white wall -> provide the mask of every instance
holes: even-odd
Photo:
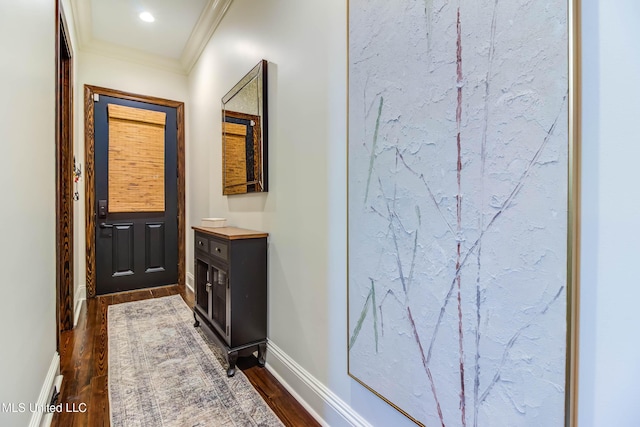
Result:
[[[3,296],[0,300],[0,335],[3,339],[0,354],[0,403],[36,403],[56,350],[55,291],[55,87],[55,3],[49,0],[28,0],[20,1],[0,0],[0,37],[3,41],[3,53],[0,57],[0,75],[2,98],[0,105],[0,136],[3,152],[0,158],[0,199],[3,203],[0,218],[3,224],[0,242],[0,266]],[[0,412],[0,425],[9,426],[27,425],[32,415],[28,411],[23,413]]]
[[[84,84],[96,86],[149,96],[184,102],[186,115],[191,113],[187,98],[188,94],[187,85],[187,76],[149,66],[129,62],[85,50],[75,45],[76,54],[75,61],[75,94],[74,98],[75,112],[74,122],[75,134],[75,152],[76,160],[82,163],[83,175],[84,173]],[[86,282],[86,275],[85,248],[86,244],[85,227],[85,215],[84,176],[79,186],[80,200],[75,203],[75,225],[74,229],[75,251],[74,255],[75,271],[75,282],[74,297],[77,303],[79,298],[84,298]],[[72,20],[68,11],[68,21]],[[188,128],[185,133],[188,139]]]
[[[138,94],[159,97],[179,101],[186,101],[187,93],[187,76],[158,68],[130,62],[88,51],[81,50],[78,74],[79,83],[109,88]]]
[[[348,377],[346,361],[346,98],[346,3],[341,0],[319,1],[275,0],[267,1],[235,0],[189,77],[189,97],[192,108],[188,118],[190,137],[189,195],[191,199],[189,221],[197,224],[203,216],[225,216],[232,225],[269,232],[269,339],[312,376],[375,425],[409,426],[414,424]],[[259,195],[221,196],[221,97],[262,58],[269,60],[269,178],[270,192]],[[268,363],[293,386],[331,426],[348,425],[274,361],[273,354],[268,356]],[[186,264],[192,273],[192,252]],[[192,247],[191,232],[187,248]]]
[[[583,151],[581,311],[579,417],[579,427],[638,426],[637,404],[640,393],[640,353],[638,305],[640,298],[639,280],[633,269],[640,255],[638,220],[640,216],[639,168],[640,144],[637,125],[640,112],[640,54],[638,50],[640,5],[636,0],[583,0]]]

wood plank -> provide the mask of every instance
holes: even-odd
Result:
[[[91,361],[93,354],[93,331],[95,327],[95,312],[97,305],[97,300],[87,300],[86,310],[80,315],[84,314],[77,327],[68,333],[74,335],[72,348],[66,347],[61,349],[61,372],[64,378],[58,403],[73,405],[87,404],[89,400],[87,392],[92,376],[93,367]],[[54,415],[52,425],[61,427],[86,425],[86,415],[81,413],[65,412]]]
[[[275,378],[267,369],[258,366],[256,358],[252,356],[238,362],[238,366],[248,378],[251,383],[283,423],[286,427],[295,427],[299,426],[312,427],[320,427],[320,425],[304,408]]]
[[[108,307],[112,301],[112,296],[102,296],[97,298],[98,305],[96,315],[96,328],[94,338],[94,355],[93,359],[94,365],[93,369],[94,375],[99,376],[106,375],[107,373],[108,350],[107,333],[107,323],[108,325],[107,315]]]
[[[138,290],[113,294],[113,300],[114,298],[113,304],[117,304],[122,303],[142,300],[146,299],[153,298],[153,295],[149,289],[141,289],[143,290]]]
[[[175,293],[172,293],[169,287],[160,287],[156,288],[153,288],[149,289],[149,290],[154,298],[158,298],[172,295]]]
[[[85,151],[85,169],[84,173],[85,187],[85,230],[86,242],[85,246],[86,256],[86,275],[87,299],[95,297],[96,293],[95,248],[95,234],[96,218],[94,217],[95,195],[95,176],[94,171],[95,167],[94,116],[94,103],[93,99],[94,89],[90,86],[85,85],[84,94],[85,127],[84,131]]]
[[[57,243],[56,258],[59,275],[57,283],[58,305],[58,345],[61,337],[60,332],[69,330],[73,328],[74,314],[73,276],[74,272],[74,254],[73,250],[74,234],[74,208],[72,199],[73,189],[74,150],[73,131],[74,99],[73,92],[72,53],[71,42],[66,22],[56,1],[56,61],[58,65],[56,114],[58,122],[56,137],[56,159],[58,171],[56,181],[56,225],[56,237]]]
[[[177,205],[178,221],[178,276],[177,280],[179,285],[184,288],[186,284],[186,224],[186,214],[185,207],[186,201],[185,188],[186,184],[185,171],[185,142],[184,119],[184,105],[181,103],[177,108],[177,119],[178,123],[177,138],[177,166],[178,182],[177,193],[178,201]]]
[[[195,296],[193,291],[189,290],[186,286],[181,286],[179,292],[180,294],[189,307],[192,308],[195,304]]]
[[[245,239],[259,238],[268,237],[268,233],[259,231],[251,230],[244,229],[235,227],[220,227],[216,228],[208,227],[192,226],[192,229],[201,232],[217,237],[228,240]]]
[[[110,427],[110,416],[108,390],[108,380],[107,375],[102,375],[93,378],[91,382],[91,393],[87,420],[90,427]]]

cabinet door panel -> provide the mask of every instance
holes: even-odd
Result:
[[[207,287],[208,280],[209,274],[209,265],[204,261],[200,259],[196,259],[195,264],[196,271],[195,272],[195,276],[196,284],[195,282],[196,294],[196,305],[200,307],[205,313],[209,313],[209,293]]]
[[[211,292],[212,302],[212,308],[211,319],[225,338],[225,339],[229,344],[229,326],[227,320],[227,299],[228,277],[226,270],[219,266],[213,265],[212,270],[213,275]]]

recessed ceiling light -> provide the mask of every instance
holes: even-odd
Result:
[[[144,21],[147,22],[154,22],[155,20],[154,16],[149,12],[145,11],[141,13],[140,12],[139,18]]]

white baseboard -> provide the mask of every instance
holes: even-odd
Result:
[[[194,292],[194,277],[192,273],[187,272],[186,275],[186,287],[189,289],[193,292]]]
[[[40,392],[36,406],[38,408],[42,408],[50,403],[50,399],[53,393],[53,388],[59,373],[60,363],[60,358],[59,353],[55,352],[51,363]],[[38,410],[33,413],[28,427],[48,427],[48,424],[43,424],[43,419],[46,414],[43,412]]]
[[[76,326],[78,321],[83,301],[86,301],[86,286],[79,286],[76,292],[80,296],[76,299],[76,303],[74,309],[74,326]]]
[[[50,427],[51,424],[53,419],[54,413],[52,412],[48,412],[44,414],[40,423],[40,427]],[[58,393],[59,391],[60,393],[63,377],[62,375],[58,375],[55,379],[54,383],[51,390],[51,397],[53,394],[53,387],[55,387]]]
[[[337,416],[343,420],[343,425],[358,427],[372,427],[370,423],[359,414],[349,405],[296,362],[276,345],[269,341],[268,345],[267,358],[273,361],[287,372],[278,372],[273,363],[267,363],[266,367],[276,378],[322,426],[330,427],[327,419],[335,420]],[[314,400],[322,403],[322,405],[312,405],[300,395],[312,396]],[[307,390],[298,390],[289,383],[295,381],[297,386]],[[334,414],[326,414],[327,410],[331,410]],[[291,378],[288,382],[284,377]],[[320,406],[315,408],[312,406]]]

